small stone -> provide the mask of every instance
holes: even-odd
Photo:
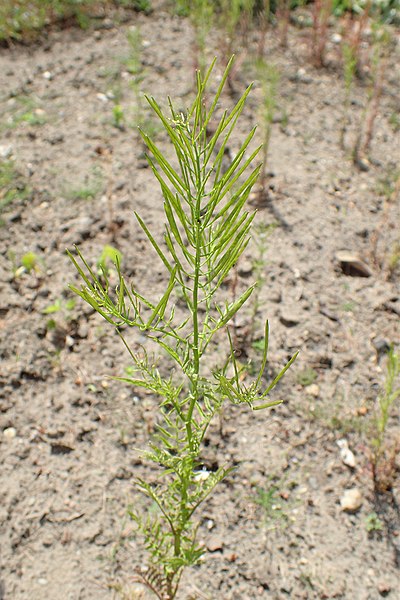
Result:
[[[305,69],[303,68],[299,68],[296,74],[296,80],[302,83],[309,84],[313,82],[313,78],[307,74]]]
[[[282,307],[279,318],[281,323],[287,327],[291,327],[295,326],[301,322],[301,317],[298,311],[294,309],[287,307],[289,308]]]
[[[372,344],[376,351],[378,355],[385,355],[390,350],[390,346],[389,342],[385,339],[381,338],[374,338],[376,339],[372,340]]]
[[[337,441],[337,445],[338,445],[340,449],[340,453],[342,461],[344,464],[352,468],[355,468],[356,464],[355,459],[355,457],[353,453],[349,448],[347,440],[343,439],[341,439]]]
[[[109,99],[106,94],[102,93],[97,93],[99,94],[96,94],[97,99],[105,103],[109,102]]]
[[[1,144],[0,147],[0,158],[2,159],[6,159],[10,157],[12,155],[13,151],[13,147],[10,145],[5,145]]]
[[[6,439],[10,440],[15,438],[17,433],[15,428],[13,427],[9,427],[3,430],[3,435]]]
[[[49,535],[43,538],[42,543],[44,547],[51,547],[53,544],[54,540],[53,536]]]
[[[367,264],[356,254],[351,253],[346,251],[340,251],[342,252],[337,252],[335,258],[339,263],[342,270],[345,275],[350,276],[369,277],[373,274],[371,270]]]
[[[212,536],[209,540],[206,545],[208,550],[211,552],[222,551],[224,544],[222,539],[216,536]]]
[[[377,587],[378,591],[381,596],[387,596],[391,591],[391,587],[389,583],[384,581],[380,581],[382,582],[379,582]]]
[[[46,138],[46,140],[47,142],[52,145],[57,145],[63,143],[65,138],[64,139],[64,135],[62,133],[58,133]]]
[[[47,585],[48,582],[47,579],[43,578],[39,578],[38,581],[39,584],[45,586],[43,585]]]
[[[75,342],[74,338],[72,336],[68,335],[67,335],[65,339],[65,344],[68,348],[72,348],[74,346]]]
[[[336,31],[331,37],[331,41],[335,44],[340,44],[342,40],[342,36],[338,33]]]
[[[238,274],[243,277],[246,277],[251,275],[253,271],[253,264],[252,262],[248,260],[244,260],[243,262],[239,264],[238,269]]]
[[[353,513],[358,511],[362,504],[363,499],[360,491],[356,487],[351,489],[345,490],[340,500],[341,507],[344,512]]]
[[[314,397],[318,397],[319,395],[320,390],[318,385],[316,384],[310,384],[304,388],[306,394],[310,395]]]
[[[79,338],[84,339],[88,337],[89,333],[89,325],[85,322],[81,322],[79,325],[78,329],[77,334],[79,337]]]

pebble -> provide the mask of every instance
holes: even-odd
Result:
[[[339,263],[342,270],[345,275],[351,276],[368,277],[372,276],[372,271],[366,263],[356,254],[351,253],[346,251],[341,251],[336,253],[335,258]]]
[[[89,334],[89,326],[87,322],[81,322],[79,325],[77,333],[80,338],[83,339],[87,338]]]
[[[65,339],[65,343],[68,348],[72,348],[74,346],[75,342],[74,338],[72,336],[68,335],[67,335]]]
[[[307,392],[305,393],[314,397],[318,397],[320,392],[319,386],[316,384],[310,384],[304,388],[304,391]]]
[[[341,507],[344,512],[353,513],[358,511],[361,506],[363,501],[361,493],[357,488],[354,488],[345,490],[340,500]]]
[[[313,78],[307,74],[305,69],[303,68],[299,68],[296,74],[296,78],[299,82],[307,84],[309,84],[313,82]]]
[[[383,596],[387,595],[391,592],[391,588],[390,584],[384,581],[382,581],[378,583],[378,590],[379,594]]]
[[[245,277],[249,276],[253,272],[254,266],[252,262],[248,260],[244,260],[241,264],[239,264],[238,270],[238,274],[243,277]]]
[[[12,155],[13,151],[13,147],[10,145],[5,145],[1,144],[0,147],[0,158],[2,159],[6,159],[10,157]]]
[[[6,439],[10,440],[15,438],[16,436],[16,429],[13,427],[9,427],[3,430],[3,435]]]
[[[48,582],[47,579],[43,578],[39,578],[38,581],[39,584],[45,586],[43,585],[47,585]]]
[[[105,103],[109,102],[109,99],[106,94],[102,93],[97,93],[99,94],[96,94],[97,99]]]
[[[44,71],[42,75],[44,79],[45,79],[49,81],[53,79],[53,76],[51,72],[49,71]]]
[[[301,315],[295,309],[287,308],[283,307],[280,312],[280,316],[279,318],[281,323],[287,327],[292,327],[300,323],[301,319]]]
[[[340,449],[340,453],[342,461],[344,464],[352,468],[355,468],[356,464],[355,457],[353,453],[349,448],[347,440],[343,439],[339,439],[341,440],[337,440],[337,444]]]
[[[220,537],[214,536],[209,539],[209,540],[206,545],[207,545],[207,549],[211,552],[222,551],[224,545],[223,541]]]

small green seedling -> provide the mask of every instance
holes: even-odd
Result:
[[[289,521],[289,517],[285,509],[287,504],[280,494],[279,485],[271,483],[271,478],[269,478],[270,484],[267,488],[257,487],[256,490],[256,495],[253,499],[254,503],[263,509],[263,515],[265,523],[270,529],[283,528],[287,526]]]
[[[142,45],[142,37],[141,33],[140,28],[136,26],[132,26],[128,31],[127,35],[127,39],[129,46],[129,55],[124,61],[128,72],[132,75],[140,78],[139,83],[141,82],[143,68],[141,59]]]
[[[264,59],[258,59],[256,65],[257,74],[260,81],[262,91],[261,114],[260,113],[263,141],[263,156],[262,169],[260,175],[260,184],[261,192],[265,198],[267,194],[267,177],[268,155],[272,131],[272,127],[277,100],[277,96],[279,81],[279,72],[275,66],[267,63]]]
[[[260,310],[260,298],[261,292],[266,280],[265,269],[266,259],[265,259],[268,247],[267,242],[278,224],[273,223],[271,224],[257,224],[254,228],[253,238],[255,242],[256,251],[253,255],[252,266],[252,271],[257,284],[252,296],[251,309],[251,328],[250,337],[253,348],[259,351],[264,351],[264,338],[257,340],[255,338],[258,327],[258,320],[257,316]]]
[[[297,374],[297,383],[303,387],[306,387],[314,383],[317,378],[318,374],[317,373],[313,368],[309,367],[307,367]]]
[[[121,265],[122,259],[122,254],[119,250],[114,247],[110,245],[105,245],[102,250],[102,252],[97,262],[97,265],[99,274],[105,273],[108,277],[110,273],[110,264],[116,264]]]
[[[119,0],[121,4],[125,4],[130,7],[132,7],[138,12],[143,12],[147,15],[149,15],[152,11],[152,5],[151,0]]]
[[[345,97],[343,105],[343,114],[342,125],[340,135],[340,144],[343,150],[345,147],[345,137],[350,121],[351,95],[352,87],[357,68],[357,58],[353,46],[347,42],[344,42],[342,48],[343,64],[343,68],[345,88]]]
[[[124,112],[123,107],[119,104],[115,104],[112,111],[113,115],[113,124],[116,128],[121,129],[123,129],[124,117]]]
[[[383,530],[383,523],[381,519],[379,517],[376,512],[371,512],[366,516],[365,521],[365,527],[368,533],[379,532]]]
[[[38,266],[38,259],[37,255],[33,252],[28,252],[22,256],[21,260],[21,264],[28,273],[29,273],[34,270],[37,270]]]
[[[20,265],[14,269],[14,275],[15,279],[20,278],[24,273],[30,274],[31,272],[40,273],[40,262],[38,256],[34,252],[30,251],[22,256],[20,260]]]
[[[29,190],[23,178],[16,168],[14,162],[11,160],[6,160],[4,161],[0,160],[0,225],[4,224],[1,218],[1,212],[15,201],[18,200],[25,200],[29,193]]]
[[[42,314],[46,314],[47,315],[57,313],[64,309],[67,311],[72,311],[75,307],[76,303],[76,299],[72,298],[69,299],[64,302],[58,298],[54,303],[48,306],[42,310]]]
[[[47,330],[54,330],[57,326],[56,320],[53,315],[60,314],[62,315],[66,322],[71,319],[71,313],[74,309],[76,304],[76,298],[71,298],[64,300],[57,298],[54,303],[44,308],[41,312],[44,315],[52,315],[52,317],[46,322],[46,326]]]
[[[146,121],[145,109],[143,105],[143,94],[141,88],[144,76],[144,72],[142,58],[141,54],[142,54],[143,43],[141,31],[138,26],[134,26],[129,29],[127,36],[127,40],[129,45],[129,56],[125,59],[125,63],[127,70],[131,76],[129,84],[134,96],[134,114],[133,126],[136,128],[143,125]]]
[[[398,439],[389,444],[387,429],[393,406],[400,396],[400,357],[392,345],[388,353],[387,362],[387,371],[384,385],[382,393],[378,397],[377,402],[377,406],[374,418],[374,436],[372,440],[372,472],[375,489],[378,491],[384,491],[390,488],[393,480],[395,469],[395,456],[399,443]]]
[[[140,216],[136,215],[139,224],[164,268],[166,275],[165,290],[158,300],[144,295],[136,287],[127,284],[121,272],[119,256],[115,262],[118,278],[117,285],[113,291],[105,268],[100,278],[80,252],[69,255],[83,282],[82,288],[71,286],[72,290],[115,327],[131,358],[135,376],[119,378],[139,389],[143,388],[159,399],[159,418],[154,436],[144,454],[160,473],[148,480],[136,479],[137,488],[148,498],[149,510],[144,515],[132,510],[130,514],[143,538],[150,564],[147,570],[137,570],[137,578],[160,600],[172,600],[177,596],[183,569],[198,564],[206,549],[197,540],[198,523],[195,514],[217,485],[233,471],[229,465],[221,465],[215,470],[206,470],[202,456],[203,446],[210,424],[226,402],[236,405],[247,405],[250,410],[257,411],[279,404],[281,400],[267,398],[295,359],[297,352],[269,383],[265,382],[268,348],[269,324],[264,325],[265,341],[259,370],[252,381],[242,378],[236,358],[229,324],[254,291],[253,284],[232,302],[225,301],[222,284],[248,245],[254,214],[246,210],[245,204],[261,168],[253,165],[260,149],[249,149],[256,129],[250,131],[227,169],[223,169],[224,152],[250,92],[250,85],[231,111],[221,111],[215,132],[209,137],[207,127],[222,99],[222,94],[232,63],[231,59],[209,104],[205,105],[206,90],[215,62],[203,75],[197,72],[197,91],[193,104],[184,112],[177,111],[170,99],[168,116],[153,98],[147,97],[148,103],[163,125],[175,154],[173,162],[144,131],[142,136],[150,154],[149,163],[162,191],[164,199],[165,225],[163,243],[156,239]],[[159,348],[161,353],[169,362],[168,374],[164,376],[146,350],[145,342],[137,352],[129,346],[124,334],[126,327],[134,328]],[[217,343],[221,364],[210,366],[209,352]],[[227,342],[223,347],[220,335],[223,331]]]
[[[93,200],[100,194],[103,189],[103,175],[101,171],[98,167],[94,167],[90,175],[86,175],[82,184],[67,190],[65,192],[67,198],[73,200]]]

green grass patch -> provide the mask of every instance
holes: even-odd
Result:
[[[1,215],[4,210],[16,200],[23,200],[29,195],[29,190],[22,176],[16,169],[13,160],[0,161],[0,224],[4,224],[1,218]]]
[[[90,24],[92,18],[105,15],[106,10],[121,6],[139,11],[149,12],[151,8],[150,0],[0,0],[0,41],[30,40],[35,38],[42,29],[56,23],[65,22],[72,22],[85,30]]]

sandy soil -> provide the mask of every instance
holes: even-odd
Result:
[[[138,15],[129,22],[91,32],[72,30],[52,33],[46,44],[0,50],[0,117],[2,158],[15,161],[20,195],[2,211],[0,234],[0,430],[1,484],[0,523],[1,567],[0,599],[6,600],[104,600],[142,597],[132,581],[133,567],[142,562],[142,551],[126,512],[128,504],[143,502],[132,486],[133,477],[151,472],[135,450],[146,446],[158,412],[155,398],[108,379],[109,375],[123,375],[130,362],[113,330],[79,301],[72,307],[67,284],[79,281],[64,250],[78,243],[86,258],[95,265],[107,243],[121,250],[124,274],[155,296],[166,282],[163,271],[135,221],[133,211],[138,211],[156,236],[163,230],[161,193],[147,166],[134,124],[138,110],[126,62],[130,52],[126,34],[133,25],[141,28],[143,77],[139,87],[164,103],[168,93],[185,108],[193,89],[193,32],[188,21],[159,10],[148,16]],[[279,96],[269,155],[269,200],[258,205],[258,226],[279,225],[268,239],[256,326],[267,316],[271,327],[270,373],[277,369],[299,347],[301,356],[273,396],[286,402],[273,411],[256,415],[230,406],[210,433],[203,457],[206,465],[236,464],[238,470],[221,485],[202,512],[199,535],[208,549],[203,565],[187,573],[180,597],[232,600],[340,598],[348,600],[376,600],[380,597],[398,598],[400,549],[399,478],[387,494],[374,495],[369,462],[370,426],[377,398],[385,377],[385,346],[400,343],[398,269],[387,271],[399,232],[399,201],[387,189],[398,167],[400,144],[393,127],[393,115],[399,112],[399,44],[393,49],[376,125],[368,170],[356,169],[338,143],[345,87],[334,63],[338,48],[331,44],[332,68],[316,71],[310,65],[306,30],[291,30],[285,51],[272,33],[267,39],[266,57],[280,69]],[[350,149],[367,103],[368,85],[361,80],[352,91],[351,120],[346,142]],[[261,88],[256,84],[230,150],[259,118]],[[238,268],[241,284],[254,279],[254,257],[260,252],[255,239]],[[370,271],[368,278],[343,267],[336,256],[341,251],[359,256]],[[237,324],[243,352],[257,361],[246,332],[251,322],[251,306]],[[346,489],[358,488],[363,502],[353,513],[343,512],[340,502]],[[344,465],[337,442],[345,438],[355,457],[355,467]],[[235,83],[239,90],[256,77],[249,63],[245,62]],[[36,253],[37,267],[28,273],[19,268],[26,252]],[[124,112],[123,128],[113,126],[113,104],[118,101]],[[144,108],[144,117],[164,149],[168,143]],[[376,512],[382,529],[368,533],[366,526]],[[398,435],[399,411],[390,420],[389,434]],[[233,100],[227,93],[224,100],[229,107]],[[210,59],[219,50],[209,47]]]

